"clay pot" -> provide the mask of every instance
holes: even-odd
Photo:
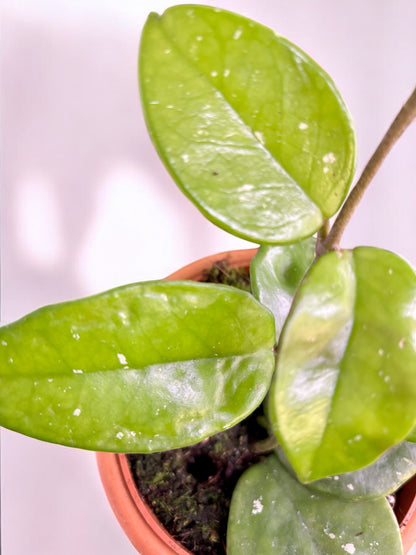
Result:
[[[402,541],[404,554],[406,555],[411,549],[416,542],[416,475],[410,480],[409,480],[397,494],[396,499],[395,514],[400,526],[400,530]]]
[[[133,545],[142,555],[193,555],[172,538],[141,498],[138,492],[125,454],[97,453],[96,457],[101,478],[107,497],[120,524]],[[416,476],[406,483],[397,495],[395,512],[400,528],[404,553],[406,555],[416,542]],[[172,280],[189,280],[198,281],[202,279],[204,270],[211,267],[220,260],[232,267],[248,267],[257,249],[247,249],[212,255],[194,262],[165,278]]]

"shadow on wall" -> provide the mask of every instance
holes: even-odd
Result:
[[[162,277],[180,264],[200,255],[199,237],[192,230],[197,229],[203,237],[207,251],[216,249],[215,244],[209,245],[211,228],[172,184],[170,178],[159,161],[147,136],[141,114],[136,74],[139,33],[124,33],[122,28],[55,27],[44,23],[28,24],[8,20],[2,32],[2,114],[3,260],[4,318],[12,319],[40,305],[94,292],[126,282]],[[145,266],[139,259],[145,257]]]

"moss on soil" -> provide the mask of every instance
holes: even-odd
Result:
[[[147,455],[141,454],[127,455],[140,493],[165,527],[183,546],[196,555],[210,554],[225,555],[226,527],[231,496],[237,481],[245,469],[264,458],[251,448],[253,443],[266,437],[267,433],[261,424],[263,416],[258,410],[249,418],[225,432],[220,433],[190,447]]]

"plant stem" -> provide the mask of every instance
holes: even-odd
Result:
[[[266,454],[274,450],[278,446],[278,442],[276,436],[270,436],[264,440],[260,440],[250,446],[251,451],[256,454]]]
[[[392,123],[376,150],[364,169],[354,188],[352,189],[334,223],[328,235],[322,242],[319,247],[318,254],[320,255],[331,250],[335,250],[339,248],[339,243],[343,233],[354,212],[361,200],[365,192],[387,155],[400,137],[416,117],[416,87]]]

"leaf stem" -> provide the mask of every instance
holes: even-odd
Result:
[[[343,233],[365,192],[387,155],[400,137],[416,117],[416,87],[410,96],[399,112],[384,136],[382,140],[364,169],[354,188],[352,189],[334,223],[327,237],[323,240],[319,246],[318,253],[320,255],[331,250],[337,250]]]

